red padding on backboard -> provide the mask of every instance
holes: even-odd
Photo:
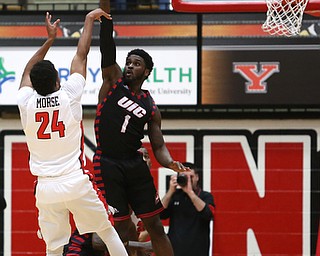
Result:
[[[238,12],[266,12],[267,8],[265,0],[233,0],[217,1],[213,0],[209,1],[193,0],[195,1],[185,0],[172,0],[172,5],[174,10],[178,12],[182,12],[205,13],[215,13]],[[305,10],[320,10],[320,0],[310,0]]]

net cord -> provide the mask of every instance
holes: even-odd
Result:
[[[277,35],[290,37],[291,36],[297,35],[300,33],[303,17],[304,11],[307,5],[308,0],[266,0],[268,10],[266,14],[267,17],[266,20],[262,26],[263,31],[267,32],[271,35]]]

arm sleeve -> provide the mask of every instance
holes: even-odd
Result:
[[[101,68],[105,68],[112,65],[116,63],[116,48],[115,43],[113,37],[113,21],[109,20],[104,17],[101,18],[102,21],[100,27],[100,42],[101,62]]]

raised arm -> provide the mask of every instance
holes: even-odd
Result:
[[[71,74],[75,73],[79,73],[84,77],[86,77],[87,60],[87,56],[89,52],[91,43],[92,32],[94,21],[97,20],[101,21],[101,16],[103,16],[107,19],[111,19],[111,16],[99,8],[97,8],[87,14],[85,19],[83,31],[81,35],[78,43],[76,55],[74,57],[71,64]]]
[[[44,59],[48,51],[52,45],[55,39],[57,34],[57,30],[60,19],[58,19],[53,23],[51,23],[51,20],[52,16],[47,12],[46,14],[45,23],[48,36],[47,40],[44,43],[31,58],[26,65],[25,69],[24,70],[20,84],[20,88],[24,86],[27,86],[32,87],[32,85],[30,79],[30,72],[33,66],[38,62]]]
[[[99,4],[101,9],[108,13],[110,13],[110,0],[100,0]]]
[[[101,63],[102,75],[103,83],[100,89],[99,96],[99,104],[103,101],[111,87],[122,75],[122,71],[120,67],[116,62],[116,48],[113,36],[113,22],[114,21],[102,18],[102,22],[100,26],[100,41]],[[106,11],[110,10],[110,0],[100,0],[100,4],[101,8]]]

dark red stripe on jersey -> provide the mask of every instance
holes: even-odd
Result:
[[[101,155],[102,153],[103,152],[99,149],[97,149],[96,152],[96,154]]]
[[[94,157],[94,161],[93,162],[94,168],[93,172],[94,180],[92,180],[92,183],[93,187],[97,194],[99,198],[103,203],[107,211],[108,211],[108,205],[105,198],[105,193],[104,184],[101,175],[100,158],[101,158],[99,154],[98,156],[97,153]],[[109,220],[112,224],[112,225],[114,224],[113,219],[113,217],[110,213],[109,215]]]
[[[155,103],[153,100],[153,104],[152,109],[153,109],[151,113],[150,119],[151,121],[151,119],[155,114],[155,112],[157,108]]]
[[[99,117],[101,114],[101,109],[103,105],[103,103],[99,103],[97,106],[96,115],[97,116]]]
[[[95,180],[97,183],[98,185],[98,181],[102,181],[102,177],[101,176],[99,177],[100,176],[95,176]]]
[[[101,150],[96,150],[96,154],[94,155],[93,162],[93,173],[95,177],[95,181],[97,186],[101,192],[101,193],[105,198],[106,191],[105,193],[104,183],[102,178],[101,169],[100,161],[101,155]]]

